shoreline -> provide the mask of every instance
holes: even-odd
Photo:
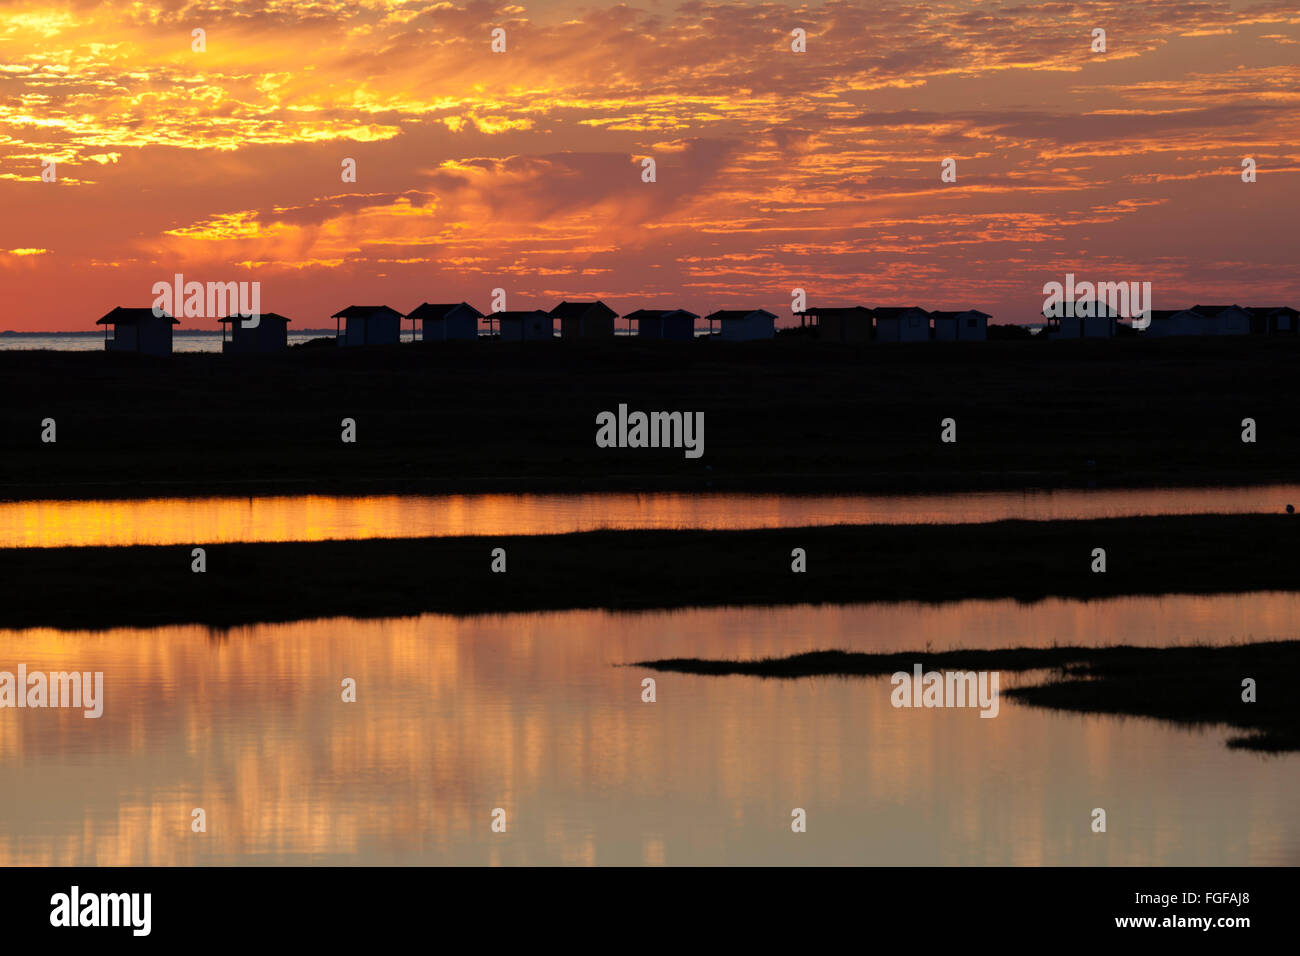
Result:
[[[703,607],[993,599],[1094,598],[1171,593],[1210,594],[1297,590],[1293,556],[1300,547],[1300,519],[1284,515],[1224,515],[1002,522],[956,525],[849,525],[737,531],[593,531],[554,535],[417,538],[205,545],[207,572],[193,573],[190,545],[0,549],[6,628],[45,627],[79,629],[195,623],[217,626],[330,617],[398,617],[429,613],[471,614],[581,609],[640,610]],[[1107,573],[1091,572],[1092,549],[1107,549]],[[506,573],[492,573],[492,550],[506,549]],[[806,550],[807,572],[790,570],[795,547]]]
[[[268,478],[135,481],[131,483],[46,481],[40,484],[0,482],[0,503],[34,503],[43,501],[142,500],[161,498],[267,498],[311,495],[346,497],[405,495],[430,497],[499,494],[553,494],[557,495],[688,493],[745,495],[921,497],[974,492],[1008,492],[1041,493],[1089,491],[1106,492],[1215,489],[1249,489],[1296,483],[1296,472],[1286,470],[1256,471],[1247,476],[1232,470],[1173,476],[1157,473],[1129,473],[1123,483],[1100,483],[1094,479],[1062,472],[963,474],[946,478],[939,475],[886,473],[809,476],[778,473],[706,478],[668,474],[654,475],[523,476],[385,477],[323,480],[309,476]]]
[[[295,493],[384,493],[573,492],[593,490],[904,494],[988,489],[1250,486],[1288,482],[1300,474],[1300,422],[1291,412],[1300,389],[1292,370],[1300,361],[1300,338],[1227,338],[1220,340],[929,343],[893,346],[854,346],[795,339],[755,343],[663,342],[424,343],[349,349],[297,349],[274,355],[179,353],[163,360],[117,352],[0,352],[0,497],[11,500]],[[623,403],[634,409],[690,412],[705,416],[704,456],[688,460],[680,449],[598,448],[596,416]],[[1241,421],[1249,416],[1258,422],[1256,442],[1243,442]],[[941,442],[941,421],[956,420],[956,443]],[[340,440],[344,418],[356,421],[356,443]],[[57,441],[41,441],[45,419],[57,422]]]
[[[876,677],[911,671],[918,662],[924,671],[991,670],[1055,672],[1045,682],[1000,691],[1004,695],[1032,707],[1081,713],[1152,718],[1191,728],[1222,724],[1242,732],[1226,741],[1228,748],[1273,753],[1300,751],[1300,700],[1285,687],[1286,675],[1300,665],[1300,640],[1212,646],[1202,645],[1154,648],[1132,646],[1024,648],[887,653],[824,651],[747,661],[696,659],[667,659],[622,665],[664,672],[708,676],[744,675],[770,679],[796,679],[815,676]],[[1243,702],[1242,679],[1255,679],[1256,701]]]

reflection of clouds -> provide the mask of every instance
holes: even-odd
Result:
[[[339,540],[386,538],[559,534],[600,529],[750,529],[857,524],[985,523],[1006,520],[1067,520],[1145,515],[1254,514],[1271,512],[1300,495],[1300,486],[1279,485],[1237,488],[1128,489],[989,492],[937,495],[813,495],[690,493],[505,494],[344,496],[308,495],[255,498],[187,498],[0,502],[0,547],[107,546]]]
[[[1188,732],[1149,721],[1100,718],[1005,706],[994,721],[967,710],[894,710],[887,680],[765,680],[658,675],[658,703],[640,703],[641,670],[613,665],[655,656],[758,657],[829,647],[877,649],[1128,641],[1170,643],[1292,633],[1300,622],[1300,595],[1270,595],[1016,603],[1012,601],[621,614],[584,612],[374,621],[331,620],[235,628],[216,634],[198,626],[100,632],[0,631],[0,661],[50,669],[87,668],[105,671],[107,709],[98,722],[53,711],[0,715],[0,862],[103,865],[247,862],[674,863],[706,862],[1277,863],[1300,839],[1289,809],[1300,763],[1228,751],[1218,730]],[[1106,805],[1124,840],[1090,841],[1086,813]],[[789,812],[794,805],[809,809],[808,841],[788,843]],[[490,811],[507,809],[508,834],[489,833]],[[357,679],[358,703],[339,701],[342,676]],[[208,833],[189,832],[193,807],[207,810]]]

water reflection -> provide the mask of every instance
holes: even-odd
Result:
[[[744,529],[846,524],[968,523],[1020,518],[1034,520],[1095,518],[1155,514],[1245,513],[1281,512],[1287,503],[1300,503],[1300,486],[1282,485],[1252,488],[988,492],[923,496],[825,496],[656,493],[648,494],[561,494],[338,497],[318,495],[254,498],[175,498],[134,500],[0,502],[0,547],[35,547],[283,541],[439,536],[565,533],[598,529]]]
[[[196,626],[98,632],[0,631],[0,668],[104,670],[105,715],[88,721],[78,712],[0,710],[0,864],[391,863],[812,863],[1214,865],[1300,862],[1300,824],[1294,806],[1300,761],[1227,750],[1222,728],[1188,731],[1152,721],[1053,713],[1004,702],[998,719],[979,719],[972,710],[893,710],[887,680],[707,678],[659,674],[657,703],[640,702],[642,669],[613,666],[651,656],[774,656],[827,646],[870,649],[1130,641],[1157,644],[1291,637],[1300,621],[1300,594],[1129,598],[1087,603],[1059,599],[1026,606],[1007,601],[817,608],[715,609],[633,614],[587,611],[467,618],[437,616],[375,621],[327,620],[210,631]],[[1110,834],[1094,836],[1087,826],[1093,806],[1110,809]],[[809,832],[795,836],[788,827],[794,806],[808,810]],[[508,810],[508,833],[490,833],[492,808]],[[208,833],[190,832],[192,808],[207,810]],[[357,704],[340,701],[342,678],[357,680]]]

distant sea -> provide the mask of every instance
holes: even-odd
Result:
[[[104,351],[104,335],[101,331],[30,332],[4,331],[0,333],[0,351],[31,350]],[[221,351],[222,334],[220,330],[178,330],[173,331],[173,352],[210,352],[217,353]],[[335,338],[336,330],[332,328],[292,330],[288,334],[288,344],[292,346],[317,338]],[[407,328],[401,332],[401,342],[413,342],[412,332]],[[615,334],[620,337],[628,334],[627,329],[617,328]],[[1038,331],[1042,326],[1028,325],[1031,331]]]
[[[0,350],[104,351],[104,335],[102,331],[45,332],[22,332],[8,331],[0,332]],[[221,352],[222,334],[220,330],[173,330],[173,351],[178,352]],[[334,338],[335,328],[323,329],[304,329],[289,331],[288,342],[292,345],[323,337]],[[402,341],[411,341],[411,334],[408,330],[403,332]]]
[[[104,331],[29,332],[7,331],[0,332],[0,351],[27,350],[104,351]],[[173,330],[173,352],[221,352],[222,334],[220,330],[177,330]],[[337,332],[334,328],[290,330],[287,341],[290,346],[321,337],[334,338]],[[401,342],[414,341],[411,330],[404,329],[401,334]],[[616,335],[626,335],[626,329],[617,329]]]

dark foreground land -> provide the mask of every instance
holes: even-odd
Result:
[[[1119,646],[1096,648],[1060,647],[881,654],[826,651],[752,661],[680,659],[640,662],[637,666],[671,672],[708,675],[746,675],[777,678],[820,676],[877,676],[911,671],[918,662],[925,671],[1054,671],[1054,675],[1044,684],[1001,690],[1003,694],[1033,706],[1081,712],[1152,717],[1187,725],[1225,724],[1247,733],[1228,739],[1227,746],[1273,752],[1300,750],[1300,698],[1290,689],[1291,676],[1300,665],[1300,640],[1211,647],[1201,646],[1162,648]],[[1256,701],[1248,703],[1242,700],[1244,678],[1255,679]]]
[[[1187,340],[1035,341],[848,346],[789,337],[769,342],[437,343],[353,349],[305,348],[270,357],[183,353],[164,359],[124,354],[0,351],[0,497],[21,498],[227,494],[676,489],[799,491],[906,491],[1020,487],[1248,484],[1293,480],[1300,474],[1299,338],[1227,337]],[[623,403],[633,410],[704,412],[705,454],[694,461],[667,449],[602,449],[595,446],[595,416]],[[958,443],[940,442],[940,422],[956,418]],[[1258,422],[1258,442],[1241,442],[1243,417]],[[357,443],[339,441],[344,417],[357,422]],[[57,443],[40,441],[45,418],[57,423]]]
[[[1231,515],[1039,522],[1011,521],[977,525],[849,526],[747,531],[609,531],[543,536],[382,539],[337,542],[207,545],[207,572],[192,573],[190,546],[0,549],[0,594],[4,626],[82,628],[195,622],[216,625],[343,616],[380,617],[436,612],[468,614],[582,608],[639,609],[732,605],[765,605],[1011,597],[1028,601],[1055,595],[1094,598],[1131,594],[1236,592],[1297,589],[1295,554],[1300,547],[1300,516]],[[1093,548],[1106,549],[1107,573],[1091,572]],[[491,551],[506,550],[506,573],[491,572]],[[793,574],[791,552],[805,549],[808,571]]]

